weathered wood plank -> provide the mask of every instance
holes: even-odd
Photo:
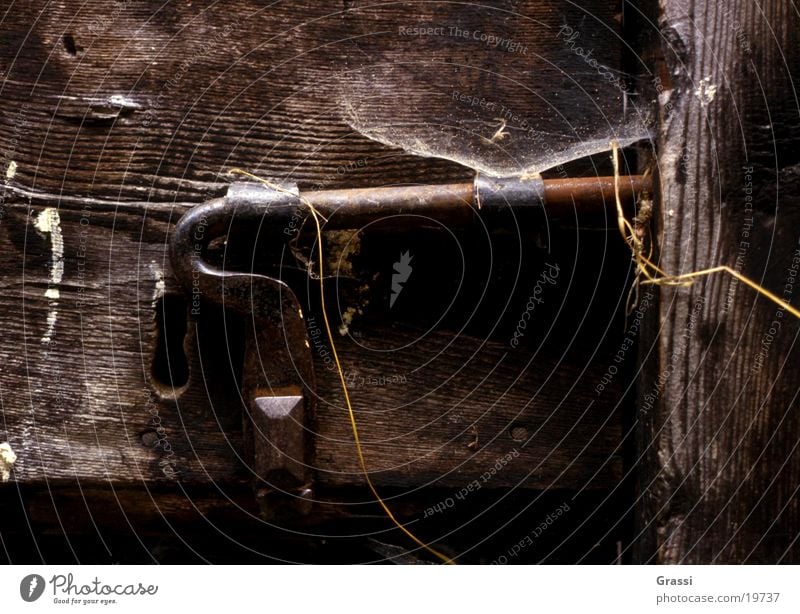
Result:
[[[668,563],[770,563],[798,561],[800,458],[798,451],[797,383],[794,373],[799,323],[788,313],[725,275],[716,275],[687,288],[662,288],[658,324],[645,351],[656,358],[642,384],[639,416],[646,425],[642,440],[650,471],[642,477],[641,531],[651,531],[650,549],[641,558]],[[727,3],[662,0],[662,48],[667,69],[660,73],[664,90],[659,162],[662,209],[661,266],[669,272],[684,273],[725,263],[796,304],[798,259],[797,210],[793,205],[800,188],[797,179],[800,117],[796,94],[800,68],[798,14],[791,2],[735,0]]]
[[[552,114],[548,100],[557,95],[562,112],[617,104],[618,90],[593,86],[603,80],[576,54],[561,50],[558,68],[541,61],[563,45],[556,38],[563,23],[582,24],[581,40],[599,61],[615,67],[619,62],[618,17],[611,2],[596,0],[577,6],[552,0],[503,1],[495,7],[422,3],[375,4],[367,2],[271,3],[268,8],[250,0],[195,2],[189,7],[172,3],[98,0],[52,4],[40,0],[16,7],[4,16],[0,46],[0,97],[0,149],[18,164],[15,182],[40,192],[141,201],[199,200],[227,182],[225,171],[237,165],[275,177],[289,177],[308,186],[360,186],[424,180],[434,182],[469,178],[471,171],[451,162],[405,155],[362,137],[348,125],[348,75],[364,67],[409,63],[408,80],[383,88],[373,102],[377,114],[420,120],[431,103],[429,86],[439,87],[440,100],[451,106],[454,87],[471,96],[490,91],[495,108],[479,115],[492,135],[501,103],[534,125]],[[520,49],[492,52],[488,42],[450,34],[451,27],[512,40]],[[415,36],[401,33],[401,28],[442,28],[441,35]],[[439,69],[419,84],[415,73],[440,64]],[[514,76],[508,79],[493,77],[493,64]]]
[[[159,298],[180,294],[165,258],[171,223],[187,206],[149,206],[63,199],[57,209],[36,198],[29,204],[10,205],[0,232],[0,267],[5,273],[0,322],[4,331],[2,384],[5,419],[3,434],[19,454],[13,478],[25,483],[77,478],[115,483],[170,482],[177,476],[182,483],[245,483],[247,473],[237,457],[242,426],[235,381],[237,365],[235,333],[224,331],[218,313],[197,321],[184,319],[189,376],[187,388],[174,397],[168,378],[154,379],[152,367],[157,346]],[[390,327],[373,324],[352,323],[357,337],[341,337],[340,350],[363,431],[366,454],[377,483],[401,487],[428,483],[453,488],[480,477],[501,457],[512,452],[517,460],[493,480],[493,486],[600,488],[616,483],[620,475],[620,385],[615,385],[599,399],[593,390],[605,366],[576,351],[565,356],[538,347],[537,329],[530,328],[530,347],[512,348],[507,342],[446,331],[430,332],[406,325]],[[316,455],[320,486],[362,485],[338,378],[330,368],[326,341],[314,348],[320,398]],[[52,280],[54,244],[63,246],[63,276],[57,283]],[[411,287],[406,294],[423,305],[433,297]],[[309,326],[319,335],[321,316],[311,311]],[[331,251],[330,271],[341,265],[342,252]],[[58,216],[45,233],[40,227],[49,214]],[[525,308],[526,294],[516,302],[521,313]],[[360,268],[349,267],[350,277],[360,275]],[[576,306],[561,309],[586,309],[581,298]],[[541,327],[553,324],[543,317]]]

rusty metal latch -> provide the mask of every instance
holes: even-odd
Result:
[[[301,195],[295,184],[232,183],[225,197],[194,207],[179,220],[174,232],[171,248],[173,272],[187,292],[218,304],[241,315],[248,326],[241,388],[246,407],[244,419],[245,457],[254,475],[254,487],[264,515],[271,518],[308,513],[311,507],[313,467],[314,374],[310,345],[299,301],[289,286],[277,279],[259,274],[223,270],[206,261],[207,248],[212,241],[228,235],[234,225],[264,229],[269,239],[286,245],[310,215],[309,204],[326,220],[324,230],[358,227],[380,217],[412,213],[452,226],[471,223],[477,217],[512,208],[542,207],[548,213],[601,210],[606,215],[614,206],[614,180],[610,177],[544,180],[540,177],[496,179],[479,176],[472,183],[364,189],[316,191]],[[621,198],[628,203],[638,191],[649,190],[649,180],[640,176],[621,177]]]
[[[220,269],[206,261],[206,251],[212,241],[226,235],[232,224],[247,223],[267,217],[273,218],[269,223],[288,222],[301,206],[297,196],[252,184],[233,184],[226,196],[193,208],[181,218],[175,229],[171,247],[172,266],[175,275],[186,291],[240,314],[245,322],[246,336],[241,389],[246,409],[244,417],[244,458],[253,472],[253,484],[263,515],[269,518],[280,518],[310,512],[312,493],[313,444],[310,440],[314,415],[314,373],[306,329],[299,301],[292,290],[284,282],[267,276]]]

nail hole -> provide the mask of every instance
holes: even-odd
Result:
[[[148,448],[154,448],[159,438],[157,432],[154,430],[146,430],[141,435],[141,441],[144,446]]]
[[[152,366],[152,379],[160,393],[170,396],[174,396],[178,390],[187,384],[189,375],[188,363],[184,347],[184,342],[187,330],[187,304],[182,295],[174,294],[167,294],[158,299],[156,306],[156,314],[158,334]]]
[[[517,424],[510,428],[510,434],[511,438],[515,441],[520,442],[524,441],[528,439],[528,430],[525,426]]]
[[[69,54],[75,56],[78,50],[74,37],[70,34],[65,34],[62,39],[64,47]]]

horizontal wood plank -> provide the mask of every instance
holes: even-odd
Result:
[[[152,207],[130,202],[106,211],[101,203],[62,201],[57,210],[63,251],[63,279],[52,282],[52,235],[36,227],[49,203],[35,199],[29,204],[9,206],[0,234],[0,266],[6,273],[0,311],[3,333],[1,382],[5,412],[4,435],[19,455],[13,478],[23,483],[78,478],[125,483],[171,481],[173,470],[183,483],[244,482],[247,474],[240,460],[241,406],[235,391],[236,358],[223,349],[234,342],[222,336],[220,320],[188,323],[189,385],[174,399],[167,384],[153,380],[159,298],[183,294],[172,278],[165,253],[171,224],[188,205]],[[366,455],[376,483],[396,486],[431,485],[458,487],[486,473],[503,455],[514,454],[515,461],[493,478],[493,486],[598,488],[612,485],[620,476],[620,420],[618,405],[623,390],[616,384],[600,398],[594,390],[606,365],[579,354],[563,356],[534,348],[512,350],[507,342],[444,331],[427,333],[415,327],[383,325],[338,341],[363,436]],[[325,486],[363,485],[339,382],[326,353],[315,351],[319,401],[316,451],[318,482]],[[209,349],[207,357],[195,353],[198,336]],[[318,312],[309,327],[322,328]],[[327,264],[333,270],[338,256]]]

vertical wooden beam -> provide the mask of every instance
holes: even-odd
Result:
[[[771,563],[800,561],[800,404],[798,400],[798,320],[727,276],[717,274],[686,288],[659,288],[660,302],[650,338],[641,345],[648,366],[641,382],[638,415],[641,425],[640,534],[644,548],[639,560],[666,563]],[[789,0],[660,0],[660,28],[664,68],[658,77],[661,88],[658,166],[661,188],[660,266],[671,273],[684,273],[725,263],[797,306],[800,302],[800,108],[797,89],[800,84],[800,8]]]

